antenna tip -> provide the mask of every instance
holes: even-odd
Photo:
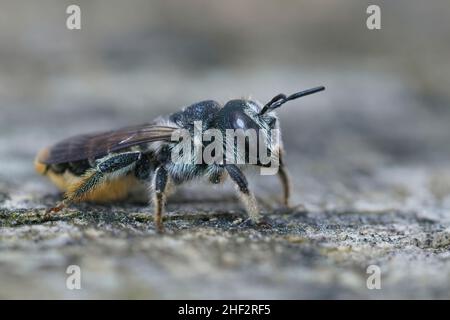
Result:
[[[315,90],[316,92],[323,91],[326,89],[325,86],[319,86],[315,88],[312,89]]]

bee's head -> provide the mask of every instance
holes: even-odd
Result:
[[[235,130],[235,134],[250,137],[252,132],[256,138],[254,142],[258,149],[262,147],[265,148],[272,159],[278,159],[281,141],[279,135],[279,128],[278,119],[274,111],[286,102],[307,95],[324,90],[324,87],[318,87],[288,96],[281,94],[276,96],[264,105],[252,100],[240,99],[232,100],[228,101],[225,105],[217,114],[215,118],[215,127],[226,134],[226,130]],[[246,150],[249,150],[250,141],[246,139]]]
[[[259,103],[251,100],[238,99],[228,101],[223,108],[222,108],[217,116],[217,120],[220,128],[224,130],[229,129],[237,130],[239,129],[246,130],[251,129],[256,130],[265,129],[269,124],[274,126],[276,118],[268,115],[266,116],[258,115],[262,107]],[[263,119],[271,119],[266,124]]]
[[[254,147],[256,147],[255,153],[253,153],[255,161],[253,164],[260,163],[260,150],[267,150],[266,154],[277,159],[278,153],[273,151],[279,150],[278,140],[272,139],[272,134],[278,134],[277,130],[273,130],[279,125],[275,114],[260,114],[263,107],[261,104],[255,101],[243,99],[229,100],[222,109],[217,114],[215,120],[215,125],[217,129],[221,130],[226,138],[224,141],[227,150],[233,150],[233,154],[236,159],[237,163],[252,163],[250,159],[250,150]],[[237,139],[228,140],[230,132]],[[240,145],[238,141],[246,143]]]
[[[241,129],[245,130],[249,129],[253,129],[257,130],[262,129],[268,130],[277,128],[277,117],[273,111],[281,106],[285,103],[292,100],[324,90],[325,88],[321,86],[296,93],[289,96],[282,94],[276,96],[263,106],[256,101],[240,99],[228,101],[218,114],[218,123],[221,129]]]

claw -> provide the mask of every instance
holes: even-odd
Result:
[[[165,229],[163,224],[161,221],[160,223],[156,223],[155,225],[156,231],[158,234],[163,234],[165,233]]]
[[[257,222],[257,226],[260,228],[265,229],[271,229],[273,226],[272,220],[271,222],[268,218],[264,218],[262,219],[261,220]]]
[[[67,206],[65,205],[67,204],[61,203],[60,204],[54,207],[47,210],[46,210],[45,214],[51,214],[59,212],[64,208]]]
[[[253,219],[248,218],[238,225],[242,228],[248,228],[265,229],[269,229],[273,227],[271,220],[268,218],[262,218],[257,221],[251,220]]]
[[[160,226],[156,228],[158,234],[164,234],[165,232],[165,228],[162,226]]]

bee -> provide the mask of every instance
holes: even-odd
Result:
[[[203,130],[213,128],[223,132],[230,129],[255,129],[263,133],[267,138],[269,132],[279,127],[279,121],[274,111],[286,102],[321,91],[326,88],[320,86],[290,95],[278,94],[264,105],[256,101],[244,99],[229,100],[224,106],[213,100],[206,100],[193,104],[167,116],[162,116],[149,123],[106,132],[79,135],[64,140],[39,152],[35,160],[35,168],[37,172],[48,177],[61,191],[65,192],[63,201],[53,208],[49,209],[48,213],[58,212],[70,204],[85,201],[101,203],[124,200],[139,190],[148,193],[154,207],[154,221],[157,231],[163,232],[162,217],[170,187],[204,176],[213,184],[219,184],[229,177],[235,185],[239,196],[249,217],[248,221],[254,223],[261,222],[256,199],[251,191],[246,177],[243,172],[249,165],[238,165],[227,161],[207,164],[195,162],[185,163],[175,163],[171,157],[171,153],[180,142],[171,139],[175,131],[182,129],[194,132],[194,123],[201,121]],[[277,159],[279,165],[277,174],[281,182],[283,193],[283,203],[288,207],[290,194],[290,179],[284,163],[284,152],[280,138],[277,142],[269,140],[266,147],[271,158]],[[265,166],[258,161],[251,166]]]

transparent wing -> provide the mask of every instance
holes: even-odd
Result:
[[[133,146],[151,142],[162,141],[170,141],[172,133],[179,128],[147,124],[143,125],[123,128],[118,130],[98,133],[78,135],[64,140],[51,147],[43,158],[38,160],[45,164],[55,164],[71,162],[102,157],[111,152],[116,152]]]

